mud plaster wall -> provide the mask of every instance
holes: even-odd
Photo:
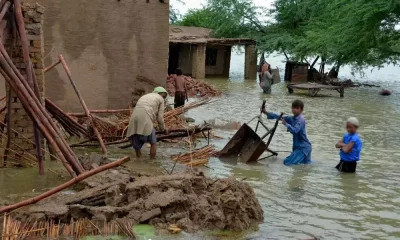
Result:
[[[11,129],[13,130],[10,135],[10,150],[5,150],[4,155],[7,155],[7,161],[2,164],[6,164],[10,162],[19,163],[21,159],[30,159],[34,160],[36,155],[36,146],[31,142],[34,142],[34,133],[33,122],[20,101],[14,91],[7,91],[6,99],[10,100],[10,116],[9,121]],[[44,55],[43,36],[43,14],[45,10],[44,7],[37,4],[23,4],[22,8],[28,40],[30,45],[30,56],[34,70],[39,91],[43,94],[44,88],[43,53]],[[25,77],[26,75],[26,66],[24,62],[20,41],[16,41],[16,46],[12,51],[12,39],[9,39],[6,44],[6,47],[16,66]],[[8,89],[5,84],[0,84]],[[3,139],[4,144],[7,139]]]
[[[193,45],[189,44],[182,44],[181,46],[180,44],[179,57],[179,66],[183,72],[184,75],[192,75],[192,49]]]
[[[37,2],[46,8],[44,27],[46,66],[58,60],[58,54],[63,54],[85,101],[90,109],[121,108],[126,108],[131,99],[133,94],[151,91],[154,85],[165,85],[168,65],[169,11],[168,1],[161,2],[156,0],[130,0],[74,0],[66,1],[44,0],[24,0],[33,3]],[[46,73],[46,96],[66,111],[82,111],[80,104],[66,76],[62,66],[58,67]],[[154,84],[150,84],[145,81],[150,80]]]
[[[218,50],[217,57],[216,65],[214,66],[207,66],[206,64],[206,76],[218,76],[222,75],[224,71],[225,55],[227,48],[226,46],[208,46],[207,44],[207,49],[216,49]]]
[[[220,46],[214,45],[208,46],[207,44],[207,48],[218,49],[217,62],[216,66],[205,66],[205,72],[206,76],[221,76],[225,74],[224,67],[225,69],[225,61],[229,61],[230,64],[230,54],[228,55],[225,53],[232,50],[230,46]],[[196,45],[186,44],[181,44],[179,52],[179,66],[182,70],[184,75],[192,75],[192,61],[197,61],[193,59],[193,49],[196,48]],[[229,65],[228,67],[228,77],[229,75]],[[227,60],[226,59],[229,55],[229,59]],[[197,62],[200,64],[202,62]]]

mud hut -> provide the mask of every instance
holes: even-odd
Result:
[[[245,46],[245,65],[244,70],[246,79],[256,79],[257,65],[257,60],[256,43],[254,40],[245,38],[213,38],[211,29],[195,27],[170,26],[169,33],[169,58],[168,73],[172,75],[177,67],[182,69],[184,75],[188,75],[200,79],[207,77],[229,77],[232,46]]]

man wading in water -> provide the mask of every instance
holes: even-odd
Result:
[[[165,100],[168,95],[167,91],[162,87],[156,87],[153,92],[145,95],[140,98],[137,103],[134,110],[130,120],[126,136],[130,141],[136,153],[137,158],[141,158],[141,149],[145,143],[151,143],[150,152],[150,158],[153,159],[155,158],[157,149],[156,142],[157,142],[156,135],[153,124],[154,120],[157,119],[158,125],[160,131],[166,131],[164,121],[164,116]]]
[[[177,108],[184,106],[185,102],[186,99],[186,101],[188,100],[187,93],[187,89],[185,80],[183,76],[182,70],[178,68],[177,70],[176,68],[176,75],[174,79],[175,81],[175,92],[174,107]]]
[[[262,66],[260,75],[259,76],[260,83],[259,84],[265,94],[271,94],[271,88],[273,81],[273,77],[270,71],[270,65],[266,63],[265,62]]]

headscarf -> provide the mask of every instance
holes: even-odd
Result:
[[[160,86],[155,88],[154,87],[153,93],[158,93],[158,94],[162,93],[166,93],[168,96],[168,93],[166,89]]]

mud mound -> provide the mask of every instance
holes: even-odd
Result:
[[[154,225],[160,229],[166,229],[170,224],[174,224],[188,232],[192,232],[202,229],[217,229],[244,230],[263,221],[263,211],[260,206],[251,187],[246,183],[237,181],[233,178],[221,179],[213,179],[207,178],[201,173],[194,174],[190,173],[152,177],[134,177],[121,179],[113,182],[104,184],[72,194],[61,193],[53,198],[32,206],[16,214],[16,218],[23,221],[34,218],[38,220],[52,220],[69,222],[71,218],[76,219],[86,218],[101,222],[119,219],[129,220],[135,223],[148,223]]]

